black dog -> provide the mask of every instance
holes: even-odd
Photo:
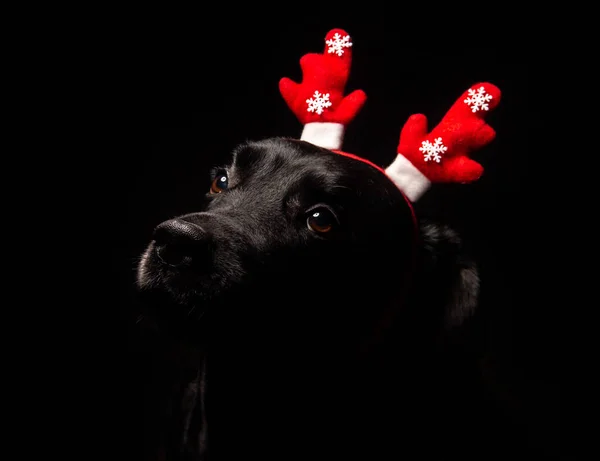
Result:
[[[437,380],[434,350],[440,333],[459,324],[475,309],[479,282],[475,265],[462,252],[460,238],[447,227],[416,221],[402,194],[386,176],[371,166],[302,141],[279,138],[243,144],[234,152],[232,164],[214,172],[204,209],[159,224],[138,268],[138,285],[149,306],[149,315],[164,332],[196,353],[190,365],[190,379],[175,386],[167,423],[166,459],[239,459],[250,454],[258,459],[396,459],[400,447],[426,441],[432,427],[441,423],[432,411],[439,402],[433,397],[443,385]]]

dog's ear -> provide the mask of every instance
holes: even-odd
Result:
[[[421,236],[421,242],[419,260],[419,268],[415,282],[416,288],[415,295],[420,314],[430,319],[433,315],[445,331],[461,326],[474,312],[478,303],[479,293],[479,276],[476,264],[467,254],[463,246],[462,241],[457,232],[447,226],[427,222],[420,224]]]

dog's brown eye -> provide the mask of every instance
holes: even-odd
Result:
[[[310,229],[318,233],[322,234],[330,232],[334,227],[337,221],[334,215],[329,209],[322,207],[310,211],[307,220],[307,224]]]
[[[214,178],[214,179],[211,184],[210,191],[210,193],[215,194],[217,194],[222,192],[228,188],[228,179],[226,174],[220,173]]]

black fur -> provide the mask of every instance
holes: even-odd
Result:
[[[243,144],[235,151],[231,165],[215,170],[215,187],[204,208],[159,225],[139,267],[139,290],[148,308],[147,315],[172,342],[184,345],[188,361],[169,389],[169,411],[165,413],[163,445],[169,459],[238,459],[249,456],[259,459],[396,459],[401,445],[426,441],[432,425],[444,423],[429,414],[440,402],[432,396],[442,387],[435,363],[440,340],[472,314],[477,304],[479,281],[475,264],[465,255],[458,234],[443,225],[413,221],[410,209],[393,183],[373,167],[300,141],[279,138]],[[319,211],[318,224],[333,226],[323,235],[310,229],[306,219]]]

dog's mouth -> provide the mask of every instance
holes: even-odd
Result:
[[[140,292],[147,302],[156,305],[162,305],[161,310],[172,310],[181,313],[187,313],[186,321],[197,319],[204,315],[209,306],[220,303],[233,292],[242,280],[242,271],[236,257],[227,253],[227,248],[199,248],[191,245],[179,244],[162,245],[152,241],[141,256],[137,271],[137,285]]]
[[[227,247],[215,246],[210,259],[203,255],[198,256],[188,247],[177,245],[161,246],[152,241],[142,255],[137,272],[137,283],[142,304],[158,326],[162,325],[182,337],[193,338],[198,336],[198,329],[219,331],[226,342],[241,338],[252,343],[268,344],[268,340],[276,340],[280,343],[292,342],[292,338],[301,338],[301,327],[308,322],[306,311],[291,307],[293,300],[282,304],[276,294],[279,290],[274,290],[270,282],[275,274],[267,275],[261,283],[256,277],[245,276],[238,257],[228,251]],[[265,346],[265,354],[270,348]]]

